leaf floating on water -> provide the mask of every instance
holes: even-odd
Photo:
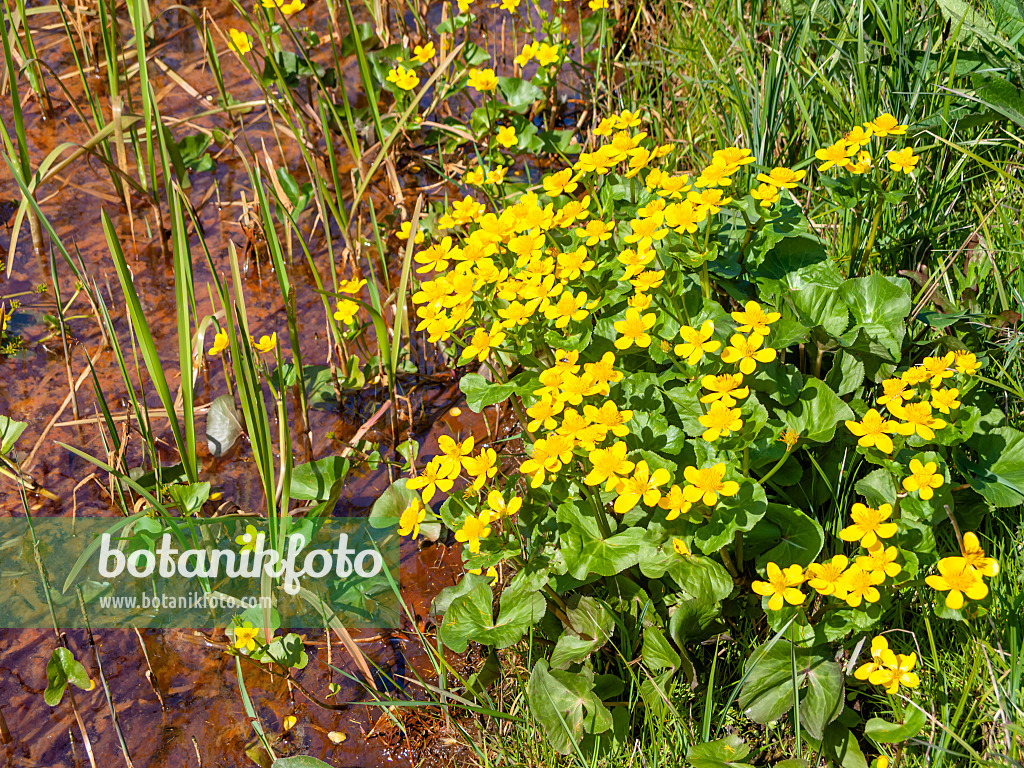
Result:
[[[328,737],[332,742],[336,744],[340,744],[347,740],[348,736],[344,733],[335,731],[328,732]]]
[[[230,450],[241,435],[243,431],[241,420],[241,415],[232,395],[226,394],[220,396],[213,401],[207,415],[206,434],[209,452],[216,457],[220,457]]]

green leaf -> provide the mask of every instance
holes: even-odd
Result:
[[[795,563],[805,567],[814,561],[824,545],[824,533],[819,523],[798,509],[781,504],[769,503],[765,515],[757,526],[745,538],[748,553],[755,556],[755,568],[762,573],[768,562],[774,562],[784,567]]]
[[[866,505],[877,508],[880,504],[892,504],[896,496],[897,491],[894,479],[889,471],[880,467],[858,481],[855,486],[855,491],[865,497]]]
[[[891,723],[880,718],[872,718],[865,724],[864,731],[865,735],[878,743],[898,743],[914,737],[923,729],[927,721],[927,716],[925,712],[915,705],[910,705],[907,709],[903,724]]]
[[[567,529],[562,532],[562,551],[569,574],[576,579],[585,580],[590,573],[606,576],[613,576],[639,563],[642,548],[650,545],[643,529],[632,527],[623,532],[615,534],[606,539],[602,535],[592,514],[583,515],[574,502],[566,502],[559,505],[556,512],[558,522]]]
[[[900,351],[906,328],[905,320],[911,309],[909,282],[903,278],[889,278],[877,272],[867,277],[847,279],[839,289],[839,294],[850,310],[857,325],[843,337],[848,336],[859,328],[888,351],[893,362],[901,358]]]
[[[543,91],[526,79],[514,77],[498,77],[498,87],[504,96],[509,107],[515,112],[524,113],[537,101],[543,99]]]
[[[868,768],[868,763],[855,737],[850,729],[837,721],[827,726],[822,743],[824,754],[836,764],[844,768]]]
[[[811,378],[806,381],[797,401],[785,414],[785,420],[788,427],[799,433],[802,438],[820,442],[832,441],[837,424],[845,420],[854,420],[853,411],[822,380]]]
[[[969,439],[966,444],[977,458],[972,460],[962,450],[954,452],[953,457],[955,463],[970,485],[995,507],[1010,507],[1024,504],[1024,433],[1009,427],[998,427],[985,434],[976,434]]]
[[[643,662],[651,671],[658,672],[668,669],[674,670],[679,668],[681,660],[679,655],[672,647],[661,630],[653,626],[644,627],[642,655]]]
[[[765,514],[767,507],[766,495],[759,483],[748,479],[741,479],[739,493],[730,497],[720,497],[718,503],[712,508],[710,516],[705,522],[698,525],[694,532],[694,540],[705,554],[713,554],[732,542],[734,535],[737,531],[750,531]]]
[[[17,421],[7,416],[0,415],[0,454],[5,455],[9,453],[20,436],[27,426],[26,422]]]
[[[329,764],[310,756],[294,756],[292,757],[278,758],[273,763],[271,768],[332,768]]]
[[[308,656],[305,651],[302,639],[298,634],[290,633],[279,637],[275,637],[264,652],[264,658],[269,657],[283,667],[298,669],[304,669],[308,663]]]
[[[614,630],[614,618],[604,602],[594,597],[574,595],[570,602],[566,615],[570,622],[558,640],[550,658],[550,666],[554,669],[565,669],[569,664],[577,662],[588,656],[595,650],[605,645],[610,639]]]
[[[830,645],[808,648],[797,648],[788,641],[780,639],[761,646],[752,653],[745,667],[745,679],[740,691],[739,704],[747,716],[762,724],[777,720],[794,706],[794,691],[799,691],[801,724],[814,738],[821,738],[826,725],[840,715],[843,705],[843,669],[833,661],[834,655]]]
[[[454,600],[445,613],[439,636],[446,646],[458,653],[464,652],[471,640],[500,649],[508,647],[520,639],[530,627],[540,621],[546,610],[546,602],[539,592],[530,592],[511,584],[504,592],[500,598],[498,620],[493,619],[493,598],[488,579],[481,577],[472,581],[469,590]]]
[[[742,762],[751,751],[741,737],[733,734],[721,739],[691,746],[686,753],[686,760],[694,768],[750,768],[748,763]]]
[[[53,652],[46,666],[47,687],[44,692],[44,702],[51,707],[56,707],[61,701],[68,684],[71,683],[83,690],[91,690],[95,684],[89,677],[83,665],[75,659],[74,655],[68,648],[58,647]]]
[[[289,494],[292,499],[315,500],[321,501],[328,498],[335,483],[345,478],[350,468],[350,461],[340,456],[334,455],[312,462],[300,464],[293,468]],[[397,511],[399,516],[405,507]],[[375,511],[380,499],[374,505]],[[387,490],[381,498],[388,494]]]
[[[612,727],[611,715],[600,699],[593,691],[593,672],[586,668],[577,673],[549,669],[546,661],[542,659],[533,668],[528,686],[528,698],[532,715],[541,725],[553,749],[562,755],[569,754],[582,738],[584,733],[601,733]]]
[[[397,526],[402,513],[411,503],[419,498],[419,493],[406,487],[406,479],[402,478],[396,481],[384,491],[373,505],[368,521],[371,526],[379,529]]]

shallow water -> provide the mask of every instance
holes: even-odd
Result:
[[[85,631],[69,631],[65,641],[98,682],[97,651],[128,751],[136,766],[251,766],[255,740],[239,695],[234,659],[222,651],[223,632],[96,630],[94,650]],[[60,440],[106,460],[97,423],[74,424],[61,338],[49,334],[46,316],[54,314],[54,291],[24,296],[10,327],[26,341],[23,353],[0,359],[0,412],[29,424],[18,444],[18,455],[35,482],[60,500],[30,496],[33,515],[114,516],[106,475],[56,444]],[[177,366],[172,267],[147,229],[145,205],[135,197],[133,216],[116,200],[107,171],[94,159],[75,162],[39,196],[44,214],[99,287],[110,311],[123,349],[130,349],[124,306],[99,220],[100,208],[107,210],[116,227],[151,328],[168,370]],[[461,754],[436,710],[418,710],[407,723],[410,740],[404,741],[377,708],[354,706],[340,712],[323,709],[254,666],[243,667],[248,690],[277,755],[310,754],[339,766],[375,766],[426,758],[434,765],[457,761]],[[0,630],[0,707],[13,739],[0,747],[3,764],[36,768],[91,765],[67,696],[56,709],[43,703],[46,662],[56,643],[53,632]],[[213,173],[195,174],[190,194],[218,272],[228,272],[227,241],[244,250],[240,200],[254,198],[239,152],[251,158],[249,148],[297,174],[299,153],[280,149],[262,109],[242,116],[234,145],[216,149],[217,167]],[[178,123],[211,106],[205,97],[217,95],[212,76],[204,68],[195,30],[184,14],[165,1],[153,5],[158,29],[151,50],[199,94],[186,90],[151,65],[159,106],[178,139],[198,129],[231,127],[223,118],[199,118],[188,124]],[[478,415],[440,419],[459,399],[457,379],[436,365],[437,354],[420,343],[417,358],[427,379],[416,389],[413,434],[421,442],[420,457],[435,454],[437,435],[450,430],[485,441],[489,430]],[[462,572],[457,550],[440,543],[422,547],[406,541],[402,548],[402,593],[417,621],[430,633],[429,601]],[[101,334],[83,295],[68,310],[71,378],[77,381],[91,360],[115,416],[128,413],[128,399],[113,352],[103,348]],[[257,475],[246,443],[217,461],[207,453],[201,423],[197,426],[204,479],[243,511],[262,507]],[[383,401],[370,387],[349,397],[342,409],[311,411],[314,459],[337,452]],[[33,100],[25,103],[33,167],[62,142],[82,143],[91,133],[51,82],[55,113],[45,119]],[[356,675],[347,653],[320,629],[305,632],[310,663],[296,678],[321,698],[332,681],[342,686],[334,700],[363,700],[361,688],[328,668],[328,662]],[[298,247],[291,272],[305,364],[323,364],[327,358],[324,309]],[[253,334],[288,333],[277,281],[266,264],[249,258],[245,266],[246,305]],[[126,763],[101,686],[89,692],[72,689],[96,764],[102,768]],[[363,631],[365,653],[381,666],[432,677],[428,658],[409,627],[383,640]],[[32,252],[27,225],[21,232],[11,278],[2,280],[4,297],[50,283],[48,259]],[[389,481],[383,471],[353,471],[334,514],[363,515]],[[74,62],[58,17],[49,13],[34,38],[41,57],[57,74],[74,74]],[[211,361],[201,370],[194,397],[200,406],[226,392],[220,361]],[[309,212],[299,221],[318,270],[326,276],[329,264],[324,232]],[[194,278],[200,315],[211,312],[211,277],[200,248],[194,248]],[[241,101],[262,95],[240,66],[225,66],[226,90]],[[7,515],[23,515],[17,485],[0,478],[0,510]],[[76,392],[82,420],[96,417],[96,402],[88,376]],[[235,20],[229,3],[219,2],[191,8],[208,13],[222,27]],[[296,19],[322,32],[324,7],[315,3]],[[18,187],[4,170],[0,175],[0,204],[19,199]],[[61,296],[66,304],[76,288],[66,264],[57,264]],[[384,182],[370,189],[380,217],[393,208]],[[135,433],[123,458],[128,468],[142,463],[141,439]],[[176,461],[165,420],[156,429],[165,445],[163,462]],[[77,75],[63,78],[72,100],[85,105]],[[352,97],[357,96],[358,72],[351,62],[344,73]],[[413,194],[423,179],[399,171],[404,188]],[[280,741],[284,716],[296,715],[299,724]],[[482,40],[496,51],[498,36],[481,23]],[[390,430],[383,426],[367,436],[390,444]],[[0,226],[0,248],[7,249],[11,229]],[[9,103],[0,110],[6,125],[13,125]],[[326,736],[331,730],[347,736],[337,745]],[[106,75],[90,81],[101,93]],[[153,391],[146,392],[150,406],[159,405]],[[0,215],[7,217],[14,208],[3,204]],[[401,695],[417,696],[414,685]]]

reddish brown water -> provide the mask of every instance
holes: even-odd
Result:
[[[222,650],[222,632],[103,630],[94,635],[130,757],[136,766],[250,766],[254,736],[240,700],[234,660]],[[48,293],[24,295],[10,326],[25,341],[22,353],[0,359],[0,412],[28,423],[17,453],[35,482],[58,498],[29,497],[34,515],[110,516],[118,514],[108,495],[106,476],[55,443],[62,441],[105,459],[98,424],[65,425],[75,417],[66,401],[70,388],[61,339],[50,333],[44,316],[55,314],[52,286]],[[109,212],[135,276],[135,284],[168,372],[177,368],[172,268],[143,218],[150,213],[136,199],[133,222],[116,199],[108,174],[97,161],[76,161],[40,193],[41,208],[69,250],[80,252],[85,270],[97,283],[112,315],[122,349],[130,349],[124,306],[100,224],[99,209]],[[244,667],[248,690],[277,755],[310,754],[338,766],[374,766],[427,760],[439,765],[465,757],[438,710],[418,710],[407,721],[408,740],[387,723],[380,709],[356,705],[344,711],[325,710],[252,665]],[[0,632],[0,708],[13,738],[0,746],[0,764],[31,768],[91,765],[67,697],[56,709],[43,703],[46,662],[56,643],[52,632],[4,630]],[[219,273],[228,274],[227,242],[245,249],[239,201],[254,197],[239,153],[252,160],[249,146],[301,177],[298,152],[279,147],[262,108],[243,116],[233,144],[216,149],[217,171],[195,175],[190,193]],[[232,128],[222,117],[203,117],[185,125],[178,122],[209,108],[216,91],[191,22],[168,1],[153,4],[157,33],[151,51],[184,79],[199,96],[150,66],[161,111],[179,139],[198,130]],[[35,100],[24,99],[33,168],[61,142],[82,143],[92,133],[69,104],[86,105],[66,37],[55,13],[39,16],[35,42],[42,60],[63,78],[67,96],[50,80],[54,114],[44,119]],[[91,358],[106,398],[117,416],[128,412],[127,394],[113,354],[104,344],[88,304],[81,295],[68,310],[71,378],[78,381]],[[429,633],[429,601],[460,572],[458,553],[440,544],[423,547],[407,541],[402,548],[402,596]],[[429,353],[426,374],[441,374],[418,389],[420,456],[436,453],[436,436],[450,430],[486,439],[486,424],[470,414],[445,423],[437,418],[458,401],[458,390]],[[246,444],[217,462],[207,454],[201,422],[197,427],[204,479],[245,511],[262,507],[256,472]],[[305,365],[325,363],[328,355],[324,309],[299,248],[291,271]],[[334,701],[365,699],[360,687],[328,669],[328,661],[356,676],[355,667],[336,639],[308,632],[310,665],[297,676],[305,687],[325,699],[329,681],[342,686]],[[381,404],[380,394],[366,390],[340,412],[314,410],[311,415],[315,459],[335,452]],[[246,263],[246,303],[252,332],[287,334],[283,304],[272,270],[251,260]],[[99,687],[89,692],[74,690],[78,711],[87,730],[96,766],[126,765],[103,692]],[[408,672],[432,678],[430,661],[408,628],[385,642],[363,632],[365,654],[390,669],[400,654]],[[52,284],[47,259],[32,252],[27,225],[22,229],[10,279],[3,279],[3,297]],[[388,481],[381,472],[356,471],[344,491],[336,514],[364,514]],[[226,89],[238,100],[261,98],[261,93],[230,55],[223,55]],[[329,263],[324,232],[308,212],[299,224],[318,269],[326,278]],[[219,361],[213,361],[201,373],[194,396],[200,405],[226,392]],[[196,298],[202,315],[210,312],[211,276],[199,247],[194,248]],[[493,53],[515,55],[500,24],[486,16],[478,31]],[[98,681],[97,663],[86,632],[68,632],[67,643]],[[21,194],[6,169],[0,172],[0,218],[6,219]],[[0,510],[7,515],[23,514],[17,485],[0,477]],[[76,390],[83,420],[97,415],[89,378]],[[235,22],[229,3],[217,2],[202,7],[222,28]],[[294,19],[324,32],[323,6],[317,3]],[[392,209],[384,180],[371,191],[380,217]],[[67,303],[75,288],[68,266],[57,263],[62,298]],[[124,460],[127,467],[141,465],[141,439],[133,432]],[[169,429],[161,421],[165,463],[175,461]],[[345,73],[351,97],[356,95],[358,75],[351,60]],[[284,716],[296,715],[299,724],[280,741]],[[401,183],[413,197],[421,180],[401,173]],[[0,223],[0,246],[6,254],[11,231]],[[13,133],[10,103],[3,104],[0,116]],[[347,740],[335,745],[326,735],[335,730]],[[386,428],[369,435],[391,439]],[[151,407],[159,404],[153,392],[146,393]],[[401,696],[418,696],[413,685]],[[127,39],[127,16],[119,21]],[[104,77],[90,82],[102,90]]]

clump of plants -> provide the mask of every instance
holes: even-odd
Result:
[[[606,117],[594,130],[599,143],[531,185],[508,186],[492,202],[467,195],[441,214],[432,242],[416,250],[418,328],[450,350],[453,364],[481,366],[460,381],[470,409],[508,403],[518,418],[520,441],[477,445],[472,437],[442,437],[439,452],[382,499],[378,523],[397,522],[404,537],[445,526],[461,544],[467,575],[435,600],[443,644],[459,653],[475,642],[498,650],[526,642],[532,663],[528,686],[530,712],[562,754],[629,739],[629,713],[606,702],[641,699],[649,714],[668,713],[685,687],[708,682],[704,640],[727,635],[751,651],[733,696],[746,718],[762,724],[785,720],[796,741],[825,756],[863,754],[865,735],[877,744],[902,743],[924,727],[927,715],[912,698],[921,673],[914,637],[898,631],[906,611],[927,611],[948,621],[976,621],[987,612],[987,584],[999,571],[974,529],[990,508],[1018,504],[1024,497],[1011,478],[1024,469],[1024,435],[1010,427],[983,386],[981,340],[936,332],[911,317],[912,294],[904,278],[846,273],[849,252],[870,256],[882,207],[912,198],[917,157],[898,118],[884,113],[816,152],[817,170],[761,167],[745,148],[717,148],[704,168],[689,174],[672,170],[672,147],[652,144],[640,115],[626,111]],[[803,213],[810,198],[873,212],[838,258],[842,234],[825,239]],[[724,758],[747,746],[734,735],[693,747],[693,756]],[[848,705],[849,691],[888,692],[891,706]],[[468,180],[485,186],[495,168],[482,165]]]

